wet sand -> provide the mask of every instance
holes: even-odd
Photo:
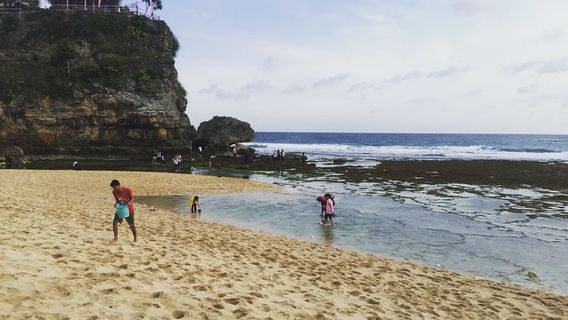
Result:
[[[246,180],[161,173],[122,172],[26,171],[0,170],[0,319],[166,319],[178,318],[195,319],[545,319],[565,319],[568,315],[568,297],[456,274],[403,261],[399,261],[238,229],[234,227],[189,219],[163,210],[151,211],[147,206],[137,205],[136,221],[140,240],[133,244],[127,224],[121,225],[119,243],[112,243],[113,198],[108,184],[113,177],[133,188],[136,195],[171,195],[193,193],[201,194],[275,190],[270,186]]]

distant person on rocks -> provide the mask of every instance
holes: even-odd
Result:
[[[209,157],[209,169],[213,168],[212,167],[213,158],[215,158],[215,155],[214,154],[210,154]]]
[[[182,160],[182,159],[181,155],[178,154],[174,156],[172,160],[174,165],[174,171],[179,171],[179,168],[181,164]]]
[[[275,162],[279,159],[278,158],[277,150],[274,150],[272,156],[273,161]]]
[[[236,145],[232,145],[231,148],[232,154],[233,152],[233,157],[236,158],[237,156],[237,149]]]
[[[162,167],[165,167],[166,165],[166,160],[164,154],[161,154],[160,159],[160,160]]]
[[[306,162],[308,158],[307,157],[303,151],[301,158],[302,163],[302,167],[304,170]]]
[[[276,150],[277,154],[277,161],[280,161],[282,157],[281,158],[281,154],[280,150]]]
[[[174,171],[178,171],[178,169],[179,163],[177,157],[175,157],[171,160],[173,161]]]
[[[135,214],[133,199],[133,193],[132,189],[126,187],[122,187],[118,180],[112,180],[110,185],[113,190],[113,195],[116,200],[114,206],[116,207],[119,205],[128,205],[129,215],[126,220],[129,225],[132,232],[134,238],[134,242],[138,241],[137,240],[137,235],[134,218],[134,212]],[[118,212],[116,212],[113,221],[113,225],[114,241],[118,241],[118,223],[122,223],[123,219],[118,217]]]
[[[283,148],[281,151],[280,149],[280,154],[281,160],[285,160],[285,154]]]
[[[197,212],[201,213],[200,200],[199,196],[195,195],[190,197],[190,212],[193,213],[197,213]]]

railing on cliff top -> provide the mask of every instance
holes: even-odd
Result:
[[[9,14],[7,13],[19,14],[27,12],[37,12],[43,10],[48,10],[72,13],[75,12],[87,12],[100,14],[104,13],[127,14],[142,15],[155,20],[161,20],[159,16],[155,15],[150,8],[143,8],[136,3],[122,6],[116,5],[99,5],[53,5],[46,9],[24,8],[0,8],[0,14]]]

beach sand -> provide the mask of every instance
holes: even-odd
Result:
[[[139,241],[134,244],[126,222],[121,225],[119,243],[112,243],[113,200],[109,183],[114,178],[133,188],[135,195],[171,195],[193,193],[199,194],[275,190],[270,186],[246,180],[164,173],[0,170],[0,319],[293,319],[568,319],[568,297],[461,275],[404,261],[400,261],[238,229],[234,227],[191,219],[160,210],[151,212],[148,207],[137,205],[136,219]]]

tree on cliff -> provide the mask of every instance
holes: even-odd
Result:
[[[21,5],[29,7],[35,7],[35,8],[39,7],[39,0],[0,0],[0,8],[13,8],[18,6]]]
[[[64,6],[68,4],[71,5],[85,5],[90,6],[95,5],[99,6],[106,5],[111,5],[113,6],[120,5],[121,0],[48,0],[51,5]]]
[[[153,5],[155,10],[161,10],[163,8],[162,1],[163,0],[143,0],[143,2],[147,4],[147,8],[148,7]]]

